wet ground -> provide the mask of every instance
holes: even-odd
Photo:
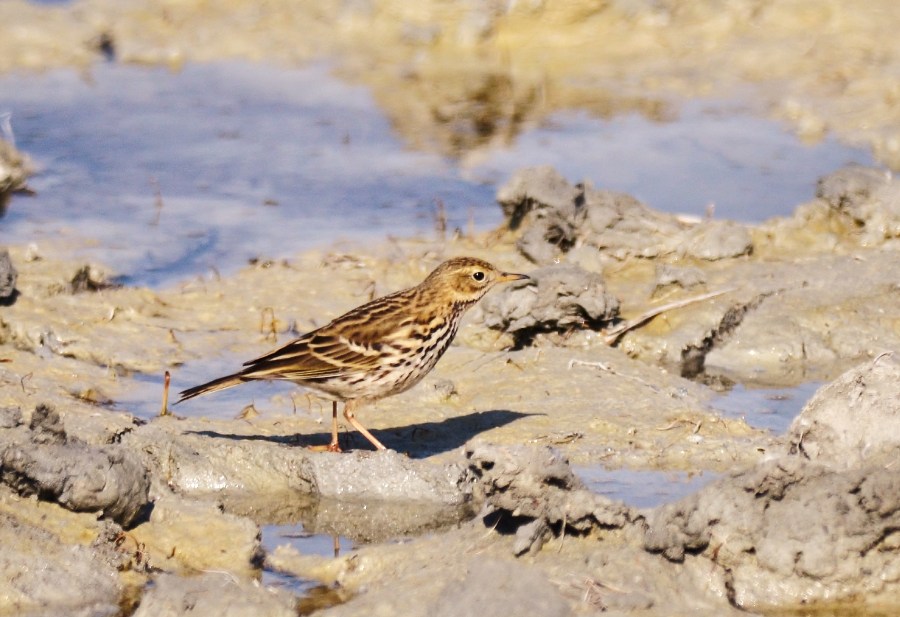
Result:
[[[0,263],[0,323],[3,397],[0,403],[0,615],[66,611],[81,614],[397,614],[747,614],[881,615],[896,609],[896,438],[900,190],[884,166],[896,165],[894,44],[878,34],[899,18],[889,2],[850,13],[837,3],[774,7],[620,3],[574,15],[572,7],[484,7],[416,14],[406,8],[270,6],[268,12],[175,5],[164,8],[91,1],[48,6],[15,2],[0,4],[0,23],[15,24],[3,38],[0,113],[9,112],[3,134],[33,159],[32,196],[14,195],[0,224],[10,258]],[[180,405],[160,419],[163,371],[171,371],[175,391],[215,377],[370,298],[418,282],[446,256],[479,255],[506,269],[531,273],[534,282],[493,292],[473,311],[446,357],[421,386],[360,411],[364,423],[394,452],[374,453],[360,436],[342,427],[343,455],[310,452],[328,441],[331,404],[286,384],[252,384]]]

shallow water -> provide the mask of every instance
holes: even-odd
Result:
[[[763,388],[737,384],[727,392],[721,393],[712,405],[726,416],[734,418],[743,418],[750,426],[769,430],[776,434],[781,434],[786,431],[793,420],[823,383],[813,381],[789,388]]]
[[[699,472],[653,471],[626,469],[607,470],[600,465],[573,467],[575,473],[591,491],[618,500],[637,508],[651,508],[666,503],[672,502],[697,491],[721,475],[707,471]]]
[[[163,69],[99,64],[86,77],[67,70],[0,80],[0,110],[10,109],[17,145],[32,155],[43,170],[31,183],[38,196],[15,199],[2,227],[20,242],[60,238],[71,241],[83,255],[109,263],[132,284],[164,285],[215,269],[226,273],[254,256],[279,257],[344,238],[407,234],[430,227],[434,198],[453,204],[489,203],[489,190],[458,179],[451,166],[438,156],[406,151],[364,89],[339,82],[321,64],[298,71],[239,63],[190,66],[178,74]]]
[[[354,546],[353,542],[341,536],[331,536],[327,534],[315,534],[304,531],[301,523],[291,524],[265,525],[261,526],[261,545],[266,552],[272,552],[277,546],[288,545],[293,547],[301,554],[307,555],[312,554],[327,557],[334,557],[352,550]],[[283,588],[301,597],[310,598],[321,595],[324,590],[322,584],[317,581],[295,577],[271,570],[265,569],[262,574],[262,583],[267,586]]]
[[[601,465],[580,466],[574,469],[577,476],[593,491],[611,498],[620,500],[634,507],[649,508],[675,501],[699,490],[721,475],[707,471],[695,472],[656,471],[624,469],[607,470]],[[738,384],[726,392],[719,395],[713,402],[713,407],[727,417],[742,418],[753,427],[768,430],[775,434],[782,434],[816,391],[822,384],[818,382],[810,382],[791,388],[756,388]]]
[[[299,402],[303,397],[302,391],[296,386],[287,382],[271,381],[250,382],[239,387],[225,390],[210,396],[199,397],[179,405],[175,404],[179,397],[177,393],[187,388],[236,371],[241,368],[242,359],[230,354],[218,354],[216,350],[209,350],[201,361],[191,361],[172,370],[168,404],[170,410],[177,415],[200,416],[215,418],[235,418],[248,405],[267,400],[275,394],[283,394],[288,400],[293,393]],[[149,420],[159,414],[162,403],[164,376],[136,373],[129,377],[128,387],[116,400],[117,407],[144,420]],[[291,414],[291,408],[272,410],[279,414]]]
[[[802,145],[778,123],[755,117],[744,108],[719,102],[691,102],[672,107],[673,121],[659,122],[632,114],[604,119],[576,111],[556,114],[517,137],[509,146],[460,153],[458,160],[408,148],[397,135],[366,89],[339,81],[324,63],[294,70],[240,62],[189,65],[178,73],[162,68],[96,64],[85,75],[71,70],[0,77],[0,113],[9,112],[17,145],[33,157],[41,171],[30,183],[37,196],[14,198],[0,226],[3,242],[61,244],[79,259],[100,261],[112,267],[126,283],[162,287],[199,275],[231,272],[252,257],[278,258],[343,239],[380,241],[389,234],[433,233],[437,202],[443,202],[450,227],[488,229],[502,220],[493,194],[514,170],[527,165],[552,164],[573,181],[588,179],[596,186],[631,192],[657,209],[702,215],[715,203],[715,216],[754,221],[790,212],[796,204],[812,197],[815,178],[847,162],[871,163],[871,154],[827,140],[813,147]]]
[[[263,548],[267,551],[273,551],[277,546],[288,545],[293,547],[301,554],[311,554],[331,557],[346,553],[354,548],[354,543],[346,537],[305,532],[300,522],[295,524],[275,524],[265,525],[261,527],[262,534],[261,541]]]
[[[803,145],[778,122],[753,116],[748,109],[728,102],[693,100],[678,105],[676,117],[665,121],[652,120],[635,113],[604,120],[576,111],[557,114],[541,126],[520,136],[513,147],[486,154],[468,177],[499,184],[520,167],[551,164],[573,182],[589,180],[595,187],[627,192],[658,210],[704,217],[711,211],[716,217],[753,223],[792,212],[795,206],[813,198],[817,178],[848,163],[874,164],[870,154],[846,147],[830,138],[812,146]]]

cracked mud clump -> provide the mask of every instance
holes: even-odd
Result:
[[[39,404],[34,411],[28,427],[20,426],[9,427],[0,444],[0,480],[21,494],[38,496],[55,501],[67,509],[78,512],[96,512],[125,526],[132,524],[149,505],[149,473],[138,456],[126,447],[120,445],[92,446],[67,437],[59,415],[53,408]]]

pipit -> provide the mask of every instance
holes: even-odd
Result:
[[[454,339],[463,314],[497,284],[529,278],[525,275],[502,272],[483,260],[467,257],[449,259],[439,266],[419,285],[371,301],[265,355],[245,363],[243,370],[182,391],[178,402],[254,380],[287,380],[321,392],[333,399],[333,415],[330,451],[341,451],[338,444],[337,401],[344,401],[344,418],[379,450],[386,449],[355,417],[355,411],[361,404],[403,392],[412,387],[430,372]]]

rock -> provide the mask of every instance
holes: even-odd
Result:
[[[743,306],[747,308],[738,323],[724,336],[718,336],[724,329],[718,325],[716,340],[706,356],[705,366],[707,374],[774,384],[802,383],[817,374],[826,378],[835,376],[855,362],[874,357],[887,350],[900,348],[900,331],[893,327],[894,319],[889,308],[899,301],[896,272],[900,264],[900,253],[885,250],[873,252],[860,260],[852,256],[826,255],[807,261],[761,264],[748,261],[735,269],[730,281],[740,289],[714,305],[724,308],[727,302],[733,303],[729,313]],[[672,349],[679,344],[678,333],[664,333],[651,342],[659,349]],[[686,336],[703,317],[698,306],[690,319],[681,323],[681,332]],[[631,333],[633,337],[651,341],[651,333]],[[748,296],[749,290],[758,292],[754,300]]]
[[[716,260],[746,255],[752,251],[751,237],[746,227],[728,221],[710,221],[694,226],[683,223],[675,216],[653,210],[630,195],[581,185],[573,186],[551,167],[521,169],[498,191],[497,198],[512,230],[521,230],[516,246],[523,255],[540,266],[558,261],[559,256],[579,246],[592,246],[619,260],[632,256],[651,258],[667,255],[680,255],[707,260]]]
[[[225,571],[250,577],[256,573],[256,565],[261,557],[258,526],[249,519],[222,512],[214,502],[205,502],[182,498],[170,493],[164,493],[156,498],[149,520],[133,528],[129,534],[144,550],[151,566],[169,572],[188,574],[199,571]],[[216,539],[228,539],[223,542]]]
[[[15,299],[16,295],[17,271],[12,262],[8,250],[4,249],[0,252],[0,305],[10,305]]]
[[[76,512],[97,512],[126,526],[134,522],[141,514],[149,502],[149,475],[138,456],[120,445],[92,446],[73,440],[67,440],[57,413],[47,406],[39,405],[34,412],[27,435],[22,436],[23,428],[5,444],[0,441],[0,479],[22,495],[38,495],[43,499],[51,499]]]
[[[565,331],[575,328],[597,328],[616,317],[619,307],[618,300],[606,291],[602,275],[572,265],[543,267],[530,273],[531,280],[510,284],[502,290],[487,297],[481,302],[481,312],[485,325],[513,334],[519,344],[526,342],[538,332]]]
[[[578,235],[580,241],[597,247],[619,260],[632,256],[651,258],[676,251],[682,243],[681,235],[685,228],[674,216],[655,211],[630,195],[608,190],[587,189],[584,196],[585,224]]]
[[[68,512],[56,505],[18,497],[4,487],[0,487],[0,613],[14,615],[63,615],[82,616],[117,615],[121,609],[122,584],[119,579],[116,566],[107,562],[102,553],[89,544],[93,529],[99,524],[92,516]]]
[[[872,199],[865,207],[861,208],[857,215],[865,222],[865,231],[863,239],[867,244],[880,245],[888,240],[900,238],[900,182],[893,181],[888,185],[884,186],[873,195]]]
[[[213,425],[222,431],[213,430],[211,425],[198,421],[194,430],[186,430],[175,421],[163,419],[142,426],[123,437],[123,444],[147,457],[146,464],[164,478],[172,489],[185,495],[202,496],[224,491],[257,494],[284,491],[294,491],[310,496],[363,500],[395,500],[453,505],[465,503],[467,496],[462,480],[463,470],[457,465],[441,465],[409,458],[394,451],[353,451],[340,454],[314,452],[291,443],[250,439],[227,433],[228,423]]]
[[[727,572],[734,605],[745,610],[759,610],[817,602],[851,600],[863,597],[876,604],[881,599],[895,599],[900,591],[900,573],[896,561],[897,531],[900,520],[900,476],[883,466],[854,469],[836,473],[827,468],[791,456],[761,464],[751,470],[718,480],[694,495],[654,510],[648,517],[644,545],[647,550],[663,553],[669,560],[683,561],[688,553],[703,555]]]
[[[261,587],[256,581],[239,579],[228,573],[204,573],[188,577],[181,577],[170,574],[162,574],[154,579],[154,583],[146,592],[133,617],[293,617],[296,613],[293,599],[289,594]]]
[[[553,168],[545,167],[523,169],[512,177],[510,181],[497,191],[497,200],[507,217],[510,229],[524,228],[523,234],[517,242],[518,249],[532,261],[539,264],[549,263],[561,252],[565,252],[574,244],[577,229],[583,216],[580,197],[582,192],[578,187],[574,187]]]
[[[0,429],[5,429],[14,428],[20,425],[22,421],[20,408],[16,407],[0,407]]]
[[[833,210],[849,217],[859,229],[863,244],[878,245],[889,239],[900,237],[900,182],[895,181],[888,172],[880,169],[851,165],[823,177],[818,181],[816,195],[827,202]]]
[[[75,294],[101,291],[118,287],[117,284],[108,282],[103,274],[97,268],[90,265],[83,265],[73,276],[69,283],[70,292]]]
[[[778,306],[772,308],[764,303],[759,307],[751,305],[746,313],[731,330],[723,329],[724,334],[706,356],[706,369],[727,374],[736,367],[753,363],[755,373],[747,372],[761,380],[771,375],[786,377],[799,365],[804,363],[808,366],[826,366],[838,361],[838,356],[826,344],[824,337],[801,324],[794,316],[784,311],[783,298],[779,298],[772,302]]]
[[[287,490],[309,493],[315,491],[314,481],[308,472],[306,459],[312,454],[305,450],[263,440],[254,443],[230,433],[228,424],[210,426],[205,423],[198,423],[187,428],[173,417],[160,417],[122,436],[122,443],[145,458],[147,468],[154,469],[155,477],[164,478],[168,487],[182,495],[201,496],[227,492],[259,494]]]
[[[428,503],[459,504],[466,500],[467,494],[464,485],[464,471],[457,465],[437,465],[423,461],[417,461],[391,450],[374,452],[356,451],[335,455],[313,456],[309,458],[309,467],[318,489],[317,494],[323,497],[384,500]]]
[[[697,493],[678,502],[659,507],[648,515],[644,547],[679,562],[698,554],[718,564],[727,575],[735,606],[748,610],[761,610],[819,602],[857,601],[860,597],[871,603],[894,602],[900,591],[900,571],[896,558],[900,520],[900,478],[891,467],[900,452],[900,400],[897,396],[900,366],[894,354],[888,352],[849,371],[819,390],[793,423],[788,433],[788,452],[742,473],[718,480]]]
[[[592,272],[602,272],[606,264],[609,260],[599,248],[589,244],[579,243],[568,252],[566,256],[566,263],[583,269]]]
[[[517,229],[531,212],[536,212],[538,216],[545,216],[549,213],[566,213],[570,223],[574,223],[577,218],[575,202],[581,191],[572,185],[550,165],[533,168],[526,168],[516,172],[510,180],[497,190],[496,199],[509,219],[510,229]]]
[[[895,353],[885,353],[848,371],[834,381],[820,388],[791,424],[787,434],[791,454],[837,469],[848,469],[876,461],[893,462],[900,454],[900,397],[897,392],[900,381],[900,360]]]
[[[818,179],[816,187],[816,197],[825,200],[834,209],[852,212],[868,201],[875,192],[890,182],[890,176],[883,170],[856,165],[849,165]]]
[[[512,549],[514,556],[519,556],[529,552],[538,552],[542,547],[546,537],[550,531],[546,519],[539,517],[528,523],[520,525],[514,534],[516,538]]]
[[[684,239],[679,241],[684,248],[684,254],[689,257],[713,261],[729,258],[733,258],[749,254],[753,248],[750,234],[746,226],[729,221],[706,221],[692,228],[685,233]]]
[[[33,442],[43,444],[62,444],[66,443],[67,438],[62,421],[57,411],[53,407],[43,404],[38,404],[32,415],[29,425],[31,432],[31,438]]]
[[[516,525],[516,542],[513,547],[514,554],[518,555],[531,551],[539,551],[551,527],[561,531],[567,528],[576,532],[586,532],[594,527],[623,528],[638,518],[637,514],[626,505],[590,492],[573,473],[566,459],[550,447],[506,447],[474,442],[467,445],[466,456],[469,461],[469,472],[476,488],[476,497],[485,500],[493,509],[492,516],[501,511],[505,514],[504,518]]]
[[[0,137],[0,204],[2,204],[6,194],[17,191],[26,190],[27,179],[34,173],[33,166],[28,156],[22,154],[10,143]]]
[[[691,289],[706,283],[706,277],[701,269],[694,267],[682,267],[664,263],[656,264],[656,277],[654,293],[658,293],[668,288],[675,287],[683,289]]]
[[[146,470],[137,458],[120,446],[109,446],[98,448],[69,444],[62,446],[33,444],[29,446],[7,446],[0,454],[0,479],[23,495],[37,494],[44,498],[49,498],[74,511],[82,512],[86,511],[97,512],[127,526],[140,516],[148,502],[149,481]]]

